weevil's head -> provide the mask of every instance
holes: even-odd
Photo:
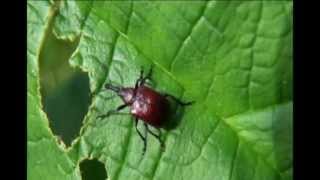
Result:
[[[105,88],[115,92],[116,94],[117,92],[117,95],[121,97],[123,101],[127,104],[132,104],[134,100],[134,89],[132,88],[128,88],[115,86],[111,84],[107,84],[106,83]]]

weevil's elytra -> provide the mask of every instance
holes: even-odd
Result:
[[[167,99],[166,98],[150,88],[145,86],[141,86],[137,89],[136,98],[131,107],[131,114],[135,116],[136,118],[141,119],[146,123],[158,128],[162,127],[162,126],[164,122],[168,117],[167,118],[170,108],[169,110],[170,105]]]
[[[111,84],[106,84],[105,87],[106,89],[114,91],[123,100],[124,104],[119,106],[117,109],[108,111],[106,115],[101,115],[97,118],[107,117],[118,112],[126,107],[130,106],[130,113],[135,119],[135,124],[136,130],[143,141],[144,142],[143,153],[144,154],[146,150],[146,144],[147,136],[143,136],[141,132],[137,129],[138,121],[139,120],[143,121],[145,127],[145,131],[149,132],[152,135],[157,138],[160,143],[162,148],[164,148],[164,144],[160,138],[161,129],[168,118],[170,111],[170,104],[168,98],[171,98],[175,101],[182,106],[190,105],[194,102],[182,102],[177,98],[169,94],[160,93],[149,87],[145,85],[146,81],[151,79],[152,71],[152,67],[149,72],[145,77],[143,74],[143,70],[140,71],[140,76],[137,80],[134,87],[121,87],[115,86]],[[149,129],[149,125],[153,126],[159,131],[158,135],[154,133]]]

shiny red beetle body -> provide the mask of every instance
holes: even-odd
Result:
[[[169,110],[170,105],[168,100],[161,94],[146,86],[142,85],[143,86],[139,86],[136,90],[136,93],[134,93],[134,88],[125,88],[121,89],[119,93],[122,99],[126,104],[130,105],[130,113],[135,117],[142,120],[146,123],[158,128],[162,127],[164,122],[168,117],[170,109]]]
[[[158,128],[162,128],[169,116],[170,110],[170,104],[167,98],[169,97],[176,101],[179,104],[184,106],[193,104],[190,102],[185,103],[181,101],[173,96],[168,94],[163,94],[156,91],[145,85],[146,80],[151,79],[152,69],[150,69],[148,75],[144,77],[143,74],[143,70],[141,70],[139,79],[136,82],[135,87],[121,87],[115,86],[111,84],[106,84],[105,87],[107,89],[116,92],[118,96],[120,96],[124,103],[115,110],[110,110],[106,115],[102,115],[98,117],[106,117],[118,112],[126,107],[130,106],[130,114],[135,117],[135,122],[136,130],[141,138],[144,142],[143,154],[146,150],[146,146],[147,132],[144,137],[140,132],[137,127],[139,119],[143,121],[145,126],[145,130],[150,133],[158,139],[162,147],[164,147],[163,143],[160,139],[160,135],[161,134],[157,135],[150,130],[148,126],[149,125],[153,126],[161,132]]]

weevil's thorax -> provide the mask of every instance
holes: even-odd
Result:
[[[134,89],[132,88],[121,88],[118,94],[126,104],[132,104],[134,100]]]
[[[142,85],[142,86],[138,87],[138,88],[133,99],[133,104],[131,104],[131,114],[135,116],[137,118],[155,127],[161,127],[162,123],[167,119],[167,116],[169,112],[169,108],[170,104],[168,102],[166,98],[156,91],[148,87]]]

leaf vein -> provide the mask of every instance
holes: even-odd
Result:
[[[37,10],[32,4],[32,3],[29,2],[31,1],[26,1],[28,2],[27,5],[30,9],[30,10],[34,12],[38,19],[40,19],[41,23],[44,24],[45,24],[45,22],[42,18],[42,14],[41,16],[40,14]]]
[[[230,169],[229,175],[229,179],[231,180],[233,175],[234,169],[234,165],[235,167],[234,163],[235,163],[239,148],[241,147],[239,147],[240,145],[240,141],[238,137],[237,141],[237,145],[234,153],[232,159]]]
[[[252,107],[251,90],[252,72],[254,64],[254,51],[251,47],[251,66],[249,70],[249,78],[248,76],[249,82],[247,90],[248,88],[248,102],[250,107]],[[255,34],[252,47],[254,47],[254,45],[256,42],[258,30],[259,22],[261,21],[262,13],[262,4],[259,5],[261,5],[260,7],[261,9],[259,10],[260,14],[259,12],[259,17],[257,21],[258,22],[256,26],[255,33]]]
[[[134,1],[131,1],[130,8],[129,16],[126,24],[125,33],[126,35],[128,32],[128,31],[130,24],[133,13],[133,7],[134,9],[133,5],[134,7]]]
[[[200,11],[199,15],[198,16],[192,26],[189,30],[186,35],[183,39],[179,45],[179,46],[175,52],[172,59],[171,64],[169,67],[171,72],[172,70],[174,65],[177,57],[185,43],[185,42],[188,38],[192,34],[193,30],[200,21],[201,17],[203,17],[203,16],[205,12],[209,1],[206,1],[206,2]]]
[[[128,150],[130,146],[129,147],[130,139],[132,138],[130,138],[132,135],[132,127],[133,123],[132,122],[134,121],[130,121],[130,125],[129,132],[127,134],[125,144],[127,144],[128,146],[124,148],[124,150],[120,164],[121,164],[120,168],[118,168],[118,171],[116,171],[113,179],[119,179],[119,175],[122,170],[122,169],[124,166],[125,161],[127,157],[129,151]]]

